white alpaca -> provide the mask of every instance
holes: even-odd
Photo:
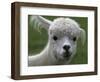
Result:
[[[40,16],[32,16],[32,21],[36,21],[34,22],[38,23],[38,25],[44,28],[48,31],[49,39],[47,45],[42,52],[34,56],[29,56],[29,62],[28,60],[29,66],[36,66],[51,65],[59,65],[68,64],[71,60],[75,54],[76,52],[77,42],[78,38],[81,38],[82,44],[84,44],[85,38],[85,31],[81,28],[80,28],[79,24],[75,21],[69,18],[56,18],[53,22],[44,18]]]

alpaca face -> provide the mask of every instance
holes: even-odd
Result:
[[[77,37],[75,36],[70,36],[70,37],[67,35],[66,34],[61,37],[56,35],[55,33],[54,35],[53,35],[49,38],[51,38],[50,44],[50,48],[53,52],[54,54],[55,52],[54,56],[58,59],[62,59],[60,60],[66,59],[67,60],[75,54],[76,50],[77,43],[76,45]]]
[[[61,60],[66,60],[66,61],[73,57],[75,54],[76,53],[77,41],[79,37],[81,31],[79,27],[76,23],[72,21],[72,22],[69,21],[64,18],[59,18],[55,20],[54,21],[50,27],[49,32],[49,39],[50,47],[51,51],[55,54],[53,55],[56,59]]]

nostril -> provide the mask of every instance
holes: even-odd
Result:
[[[70,48],[70,46],[68,45],[64,45],[63,48],[65,50],[69,50]]]

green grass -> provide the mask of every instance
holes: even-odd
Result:
[[[32,55],[39,53],[43,50],[46,45],[48,41],[48,34],[46,30],[42,28],[41,30],[40,28],[40,33],[34,26],[33,28],[34,24],[35,23],[30,23],[30,14],[28,17],[28,53],[30,54],[34,54]],[[75,56],[70,63],[71,64],[87,64],[88,62],[86,61],[88,61],[87,46],[88,45],[87,40],[88,36],[87,38],[87,24],[88,26],[87,18],[85,17],[68,17],[74,19],[76,21],[80,24],[80,27],[84,29],[86,32],[86,41],[84,46],[83,47],[80,41],[80,39],[77,43],[77,52]],[[58,17],[55,16],[42,16],[50,20],[52,20]]]

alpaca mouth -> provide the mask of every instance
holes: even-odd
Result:
[[[64,58],[70,58],[71,54],[70,52],[65,52],[64,54]]]

